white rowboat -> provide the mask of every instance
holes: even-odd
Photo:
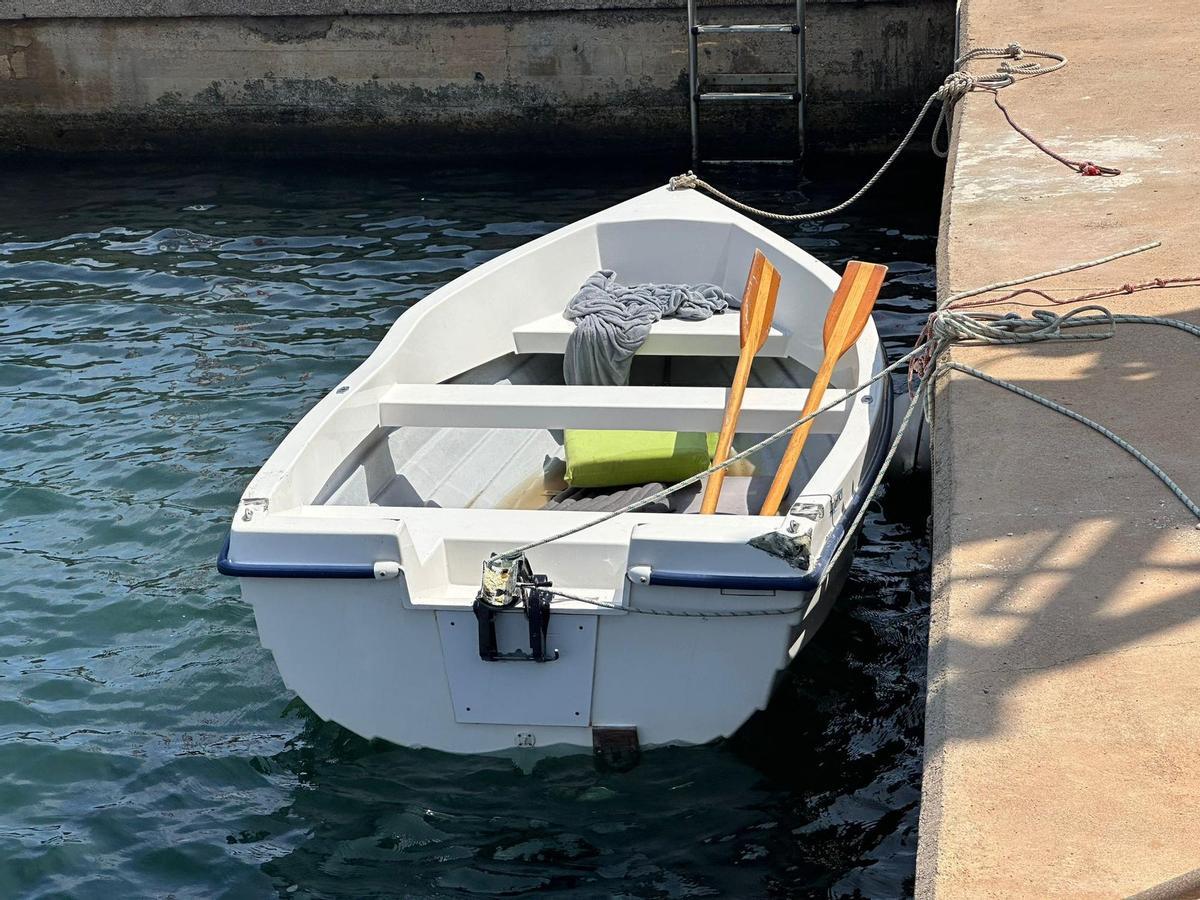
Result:
[[[732,469],[722,493],[723,515],[697,516],[699,487],[528,551],[531,568],[572,598],[553,596],[540,649],[527,612],[511,608],[488,618],[474,612],[483,563],[491,556],[594,520],[628,494],[562,499],[563,428],[717,431],[740,344],[737,312],[698,322],[662,320],[636,357],[629,387],[564,386],[561,359],[572,325],[561,312],[584,280],[598,269],[613,269],[621,282],[714,283],[739,296],[755,249],[761,249],[783,277],[771,331],[753,366],[734,446],[740,450],[797,419],[822,356],[822,324],[839,276],[790,242],[697,192],[660,189],[644,194],[508,252],[431,293],[398,320],[368,359],[302,418],[250,483],[239,504],[218,568],[241,579],[243,598],[253,606],[262,644],[272,651],[284,681],[317,713],[367,737],[461,753],[503,752],[518,747],[591,749],[597,735],[633,732],[641,746],[706,742],[730,734],[767,701],[776,678],[822,623],[845,575],[849,553],[832,558],[880,465],[890,431],[891,399],[886,378],[818,417],[790,485],[785,516],[758,517],[756,499],[772,477],[786,441],[778,441]],[[871,322],[835,368],[827,402],[870,380],[886,363]],[[812,547],[805,569],[750,544],[772,532]],[[495,654],[483,652],[489,627]],[[714,617],[717,612],[776,613]]]

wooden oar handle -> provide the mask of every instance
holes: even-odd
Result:
[[[734,380],[728,397],[722,426],[713,459],[714,465],[723,462],[729,458],[753,358],[753,349],[748,344],[739,357]],[[727,469],[721,469],[710,473],[707,480],[700,510],[701,514],[713,514],[716,510]]]
[[[792,433],[770,488],[759,513],[765,516],[777,515],[793,473],[800,457],[814,421],[810,419]],[[827,366],[823,364],[814,381],[803,409],[800,414],[800,418],[810,415],[819,407],[833,368],[832,364]]]
[[[743,296],[740,317],[741,348],[735,373],[727,401],[723,421],[713,462],[722,463],[729,457],[754,356],[764,343],[772,322],[780,283],[780,275],[760,251],[756,249]],[[717,508],[721,489],[727,469],[710,472],[706,483],[700,510],[701,514],[714,514]]]

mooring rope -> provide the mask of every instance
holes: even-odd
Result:
[[[1120,259],[1161,247],[1161,241],[1153,241],[1148,243],[1093,259],[1068,265],[1045,271],[987,284],[953,294],[938,303],[939,308],[959,307],[962,300],[975,296],[1048,278],[1096,267]]]
[[[1156,476],[1199,521],[1200,507],[1174,480],[1141,450],[1102,424],[1037,393],[955,361],[941,361],[953,344],[1004,345],[1057,341],[1093,341],[1114,338],[1117,324],[1144,324],[1175,328],[1200,339],[1200,327],[1179,319],[1146,315],[1116,314],[1102,305],[1090,304],[1059,314],[1039,308],[1028,317],[963,311],[950,305],[982,293],[1094,266],[1160,246],[1153,243],[1041,273],[989,284],[950,296],[931,316],[915,347],[858,386],[761,441],[691,477],[595,519],[497,555],[493,560],[510,560],[541,546],[583,531],[667,497],[785,437],[806,422],[846,401],[908,364],[910,384],[919,382],[883,461],[853,521],[849,524],[830,559],[837,560],[854,537],[890,466],[915,411],[922,406],[931,418],[929,403],[935,378],[948,371],[959,371],[1012,392],[1085,425],[1113,442]],[[547,589],[552,596],[605,608],[647,615],[698,618],[726,618],[804,613],[806,606],[766,609],[707,609],[700,611],[634,607]],[[1163,279],[1107,290],[1107,295],[1133,289],[1163,288],[1200,279]],[[1082,335],[1064,334],[1064,329],[1090,327],[1098,330]]]
[[[1010,126],[1030,143],[1038,149],[1058,162],[1084,176],[1117,176],[1121,174],[1121,170],[1116,168],[1097,164],[1091,161],[1078,161],[1068,158],[1052,149],[1029,131],[1017,123],[1013,118],[1007,107],[1001,102],[999,92],[990,88],[980,88],[992,93],[994,103],[1004,116]]]
[[[550,588],[538,588],[544,592],[561,599],[575,601],[601,608],[623,611],[652,616],[693,618],[727,618],[790,615],[805,611],[808,605],[791,607],[752,609],[722,609],[682,610],[642,606],[632,608],[614,602],[581,596]]]
[[[828,401],[813,412],[800,418],[759,442],[739,452],[693,476],[671,485],[657,492],[602,515],[595,519],[512,549],[492,557],[497,560],[508,560],[513,559],[539,546],[570,536],[661,500],[682,489],[698,482],[711,473],[724,469],[787,436],[807,422],[843,403],[904,366],[910,365],[912,360],[925,348],[920,344],[881,370],[865,382],[848,391],[842,396]]]
[[[601,607],[655,616],[699,618],[729,618],[803,614],[807,609],[807,604],[782,608],[723,610],[706,609],[699,611],[671,610],[645,606],[631,607],[551,590],[556,596]],[[913,414],[920,405],[921,393],[928,389],[923,381],[902,418],[896,434],[856,515],[844,532],[840,541],[829,559],[835,562],[855,537],[871,501],[877,493],[905,434]],[[914,349],[877,374],[868,384],[888,374],[902,363],[913,358],[924,347],[919,343]],[[763,446],[793,430],[812,416],[806,416],[762,443]],[[738,456],[744,456],[755,449],[751,448]],[[712,466],[713,471],[723,466]]]
[[[1149,281],[1134,283],[1128,282],[1117,286],[1090,291],[1065,298],[1060,298],[1040,289],[1025,287],[1002,296],[965,303],[954,303],[954,309],[966,309],[1011,302],[1025,294],[1032,294],[1055,306],[1083,303],[1157,288],[1200,287],[1200,275],[1166,278],[1156,278]]]
[[[939,366],[940,357],[955,343],[1002,345],[1050,341],[1105,340],[1114,337],[1116,324],[1148,324],[1175,328],[1200,339],[1200,327],[1178,319],[1145,315],[1116,314],[1099,305],[1079,308],[1062,315],[1039,309],[1029,319],[1010,314],[1001,316],[943,309],[931,316],[931,336],[872,379],[872,383],[926,349],[932,362],[932,377],[922,378],[888,451],[856,515],[829,559],[837,560],[854,538],[901,442],[914,413],[930,395],[935,376],[956,370],[1007,390],[1081,423],[1110,440],[1150,471],[1174,494],[1193,516],[1200,520],[1200,506],[1159,466],[1143,452],[1104,425],[1046,397],[956,361],[945,361]],[[803,614],[808,604],[780,608],[679,610],[640,606],[634,607],[545,588],[553,596],[598,607],[652,616],[699,618],[733,618]],[[621,510],[562,534],[575,533],[652,501],[650,497]],[[804,423],[808,416],[737,456],[742,458]],[[1101,331],[1085,335],[1062,334],[1064,328],[1101,326]],[[660,493],[664,496],[705,476],[707,471]],[[556,535],[510,552],[506,557],[557,539]],[[733,460],[707,470],[715,471]],[[1081,315],[1094,310],[1096,315]]]
[[[1119,176],[1120,170],[1086,161],[1075,161],[1056,152],[1016,122],[999,98],[999,91],[1021,80],[1055,72],[1067,65],[1067,57],[1050,51],[1026,50],[1015,42],[1004,48],[976,48],[955,60],[955,68],[926,100],[906,133],[886,160],[858,191],[841,203],[824,210],[792,214],[778,213],[758,208],[738,200],[718,189],[691,171],[670,178],[669,190],[698,189],[742,212],[772,221],[794,223],[816,220],[844,211],[864,196],[886,173],[910,143],[934,104],[942,102],[930,139],[931,149],[940,158],[948,155],[951,122],[955,105],[969,93],[976,90],[988,91],[1012,128],[1041,151],[1082,175]],[[965,71],[963,67],[970,62],[982,59],[1001,59],[995,72],[977,75]],[[1018,65],[1008,62],[1028,57],[1035,59]],[[938,138],[945,131],[946,147],[940,147]],[[1038,59],[1050,60],[1051,64],[1043,65]]]
[[[972,367],[953,361],[943,363],[942,370],[957,370],[1007,390],[1061,414],[1090,428],[1107,438],[1130,455],[1149,470],[1173,493],[1196,518],[1200,521],[1200,508],[1166,472],[1140,450],[1105,426],[1065,406],[1010,382],[997,378]],[[1137,324],[1156,324],[1182,327],[1187,324],[1176,320],[1159,320],[1154,317],[1126,316],[1115,317],[1110,314],[1107,318],[1108,323],[1122,321]],[[1200,329],[1192,329],[1192,333],[1200,338]],[[1081,322],[1073,324],[1091,324]]]
[[[879,181],[909,144],[935,101],[947,98],[958,88],[950,85],[949,80],[927,99],[905,135],[882,165],[855,194],[833,207],[819,211],[795,214],[783,214],[760,209],[733,198],[702,179],[692,171],[670,178],[668,186],[670,190],[700,189],[734,208],[748,214],[778,222],[804,222],[826,217],[841,212],[855,203]]]

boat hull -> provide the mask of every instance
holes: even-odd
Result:
[[[322,718],[331,719],[365,737],[459,753],[489,753],[520,747],[565,745],[591,749],[593,726],[635,727],[643,745],[704,743],[734,732],[754,710],[766,705],[776,673],[788,664],[790,646],[801,639],[801,616],[749,617],[731,622],[632,615],[618,616],[562,615],[552,619],[549,640],[562,656],[548,663],[482,662],[471,644],[475,622],[472,614],[404,610],[378,582],[337,585],[303,581],[282,585],[263,580],[246,581],[243,594],[253,605],[262,642],[273,654],[284,681]],[[466,630],[466,646],[446,641],[442,631]],[[810,597],[796,596],[797,604],[823,601],[819,590]],[[565,643],[567,631],[587,635],[584,641]],[[520,690],[488,682],[520,679]],[[458,721],[464,714],[494,721]],[[679,594],[688,589],[662,589]]]
[[[630,584],[630,610],[795,609],[803,612],[725,617],[664,616],[602,610],[552,614],[547,643],[561,654],[554,662],[485,662],[479,658],[475,619],[470,609],[415,609],[401,600],[403,580],[304,576],[301,568],[275,578],[262,571],[241,579],[243,598],[253,606],[261,642],[273,655],[284,682],[320,717],[336,722],[364,737],[457,753],[522,753],[534,748],[555,753],[591,750],[593,728],[635,728],[641,746],[704,744],[732,734],[756,711],[765,707],[779,675],[821,627],[840,591],[851,563],[855,536],[834,556],[866,497],[888,443],[891,416],[880,416],[859,490],[849,501],[807,575],[816,585],[804,591]],[[524,616],[514,612],[498,628],[501,646],[515,648],[524,641]],[[238,571],[224,555],[222,564],[231,575]]]
[[[854,542],[845,539],[882,461],[890,433],[890,384],[870,381],[886,363],[872,322],[833,372],[838,398],[816,420],[783,516],[763,517],[744,512],[713,516],[639,510],[597,522],[596,513],[522,506],[508,501],[511,490],[559,449],[555,429],[654,427],[670,431],[709,431],[722,421],[723,397],[702,379],[739,352],[737,319],[664,325],[643,348],[649,362],[664,356],[662,381],[583,392],[548,379],[566,336],[560,306],[590,270],[609,267],[633,279],[719,284],[740,291],[750,255],[761,248],[784,275],[784,288],[757,376],[764,382],[746,414],[749,442],[791,420],[823,355],[819,323],[837,285],[837,274],[776,234],[693,192],[649,192],[494,259],[431,294],[395,323],[373,354],[296,425],[244,492],[218,568],[237,578],[285,683],[317,714],[368,738],[459,753],[590,751],[596,729],[635,729],[640,745],[701,744],[729,735],[767,702],[779,674],[815,634],[840,590]],[[533,570],[555,582],[546,640],[552,660],[520,659],[536,645],[524,612],[503,610],[495,619],[496,660],[473,608],[484,559],[526,545]],[[773,472],[783,447],[779,442],[750,460],[753,471]]]

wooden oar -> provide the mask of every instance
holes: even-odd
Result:
[[[885,266],[852,260],[847,266],[833,298],[824,324],[823,337],[825,355],[811,387],[801,417],[807,416],[819,408],[837,362],[848,349],[853,346],[869,318],[887,270]],[[774,480],[760,511],[760,515],[776,516],[814,420],[810,420],[792,433]]]
[[[756,249],[743,295],[740,317],[740,352],[732,385],[728,397],[722,426],[713,462],[724,462],[729,456],[754,357],[764,344],[768,336],[773,319],[780,282],[780,274],[760,251]],[[713,514],[716,510],[726,470],[722,469],[709,474],[701,506],[701,514]]]

